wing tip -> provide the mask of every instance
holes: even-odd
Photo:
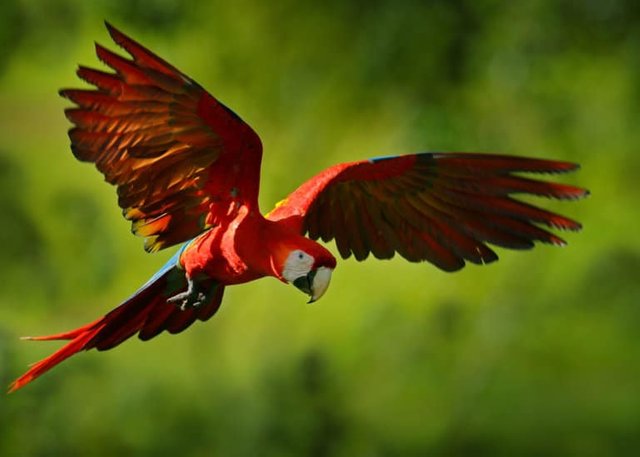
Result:
[[[94,46],[95,52],[99,60],[104,64],[109,65],[106,61],[104,56],[109,52],[108,49],[95,40],[94,42]]]
[[[581,169],[581,165],[577,163],[573,162],[565,161],[560,161],[545,159],[532,159],[543,161],[549,163],[549,169],[540,171],[540,173],[545,174],[560,174],[569,173],[577,171]]]
[[[125,42],[129,39],[126,35],[106,20],[104,20],[104,24],[112,40],[121,47],[126,49],[126,46],[122,43]]]
[[[106,20],[104,20],[104,24],[112,40],[121,47],[126,49],[125,43],[130,40],[125,34]]]

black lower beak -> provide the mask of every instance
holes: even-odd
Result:
[[[293,281],[293,285],[303,292],[307,294],[308,295],[312,295],[311,287],[311,283],[308,276],[302,276]]]
[[[312,289],[313,280],[315,276],[315,270],[311,270],[307,275],[299,277],[293,281],[293,285],[303,292],[310,296],[314,295]]]

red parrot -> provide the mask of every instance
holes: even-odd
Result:
[[[315,240],[335,240],[340,257],[362,261],[370,255],[387,260],[397,253],[411,262],[427,261],[448,272],[461,269],[467,261],[477,264],[493,263],[498,257],[488,244],[514,249],[530,249],[536,241],[562,246],[566,242],[542,226],[577,231],[582,227],[578,222],[512,198],[512,194],[529,194],[564,200],[585,197],[589,192],[579,187],[521,177],[521,173],[565,173],[579,168],[572,163],[488,154],[458,153],[422,153],[344,163],[329,168],[311,178],[264,216],[257,207],[262,149],[258,135],[233,112],[186,75],[107,23],[110,37],[130,55],[127,59],[96,44],[97,56],[113,73],[80,66],[76,75],[96,88],[60,90],[61,95],[76,104],[64,112],[74,126],[69,132],[72,151],[77,160],[91,162],[117,190],[119,204],[135,235],[145,237],[145,250],[152,252],[182,243],[182,247],[143,287],[108,314],[78,329],[49,336],[26,338],[34,340],[70,340],[61,349],[35,364],[9,387],[13,392],[77,352],[91,349],[110,350],[137,333],[140,340],[148,340],[163,332],[180,333],[196,320],[207,321],[219,309],[225,287],[269,276],[296,286],[315,302],[326,292],[337,259]]]

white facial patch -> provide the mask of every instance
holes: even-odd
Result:
[[[282,275],[283,274],[284,279],[291,283],[296,279],[302,276],[306,276],[310,272],[314,262],[314,258],[303,251],[299,250],[293,250],[288,256],[285,263]]]

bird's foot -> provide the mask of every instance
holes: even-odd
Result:
[[[187,290],[177,294],[167,299],[167,302],[176,304],[181,310],[185,310],[189,308],[197,308],[205,305],[211,300],[212,291],[202,287],[202,284],[197,282],[190,278],[187,278]]]

